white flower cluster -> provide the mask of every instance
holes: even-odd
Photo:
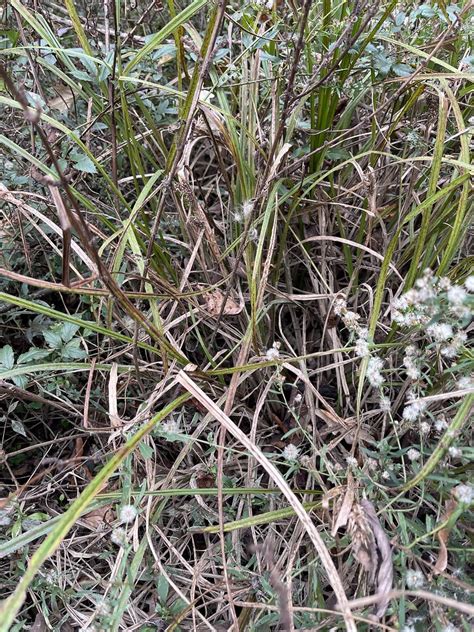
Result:
[[[127,523],[132,522],[137,517],[138,512],[135,506],[131,505],[124,505],[120,511],[120,523]]]
[[[421,372],[419,367],[418,356],[419,356],[417,348],[413,345],[408,345],[405,350],[405,355],[403,359],[403,363],[406,369],[406,373],[411,380],[416,380],[420,378]]]
[[[254,0],[254,4],[258,7],[264,8],[268,10],[272,10],[274,2],[274,0]]]
[[[280,347],[280,343],[276,342],[274,343],[273,343],[272,347],[268,348],[266,352],[266,357],[268,361],[272,361],[276,360],[280,357],[280,353],[279,351]]]
[[[293,444],[289,443],[291,444],[286,445],[284,449],[282,454],[284,459],[287,461],[296,461],[298,457],[300,451],[298,447]]]
[[[235,221],[240,222],[244,222],[250,217],[252,213],[254,208],[254,204],[253,200],[248,200],[243,203],[241,209],[234,213],[234,217]]]
[[[421,455],[419,451],[413,448],[410,448],[407,452],[407,456],[410,461],[415,461],[419,460]]]
[[[111,536],[111,541],[118,546],[123,547],[127,544],[127,534],[124,528],[120,527],[113,529]]]
[[[461,390],[473,390],[474,388],[474,376],[470,375],[466,375],[459,378],[457,382],[457,388]]]
[[[424,576],[422,572],[409,569],[407,572],[406,577],[406,584],[409,589],[417,589],[422,587],[424,583]]]
[[[458,501],[469,505],[474,502],[474,485],[459,484],[454,490],[456,497]]]
[[[405,407],[402,413],[402,416],[404,420],[409,422],[413,422],[417,420],[422,417],[427,407],[427,404],[424,400],[415,399],[411,403],[406,406]],[[413,395],[410,393],[409,397],[413,400]]]
[[[341,318],[345,326],[351,331],[358,334],[360,338],[366,339],[368,334],[364,335],[364,328],[361,328],[358,322],[360,318],[360,315],[354,312],[347,309],[347,303],[344,297],[338,297],[334,302],[333,306],[333,310],[335,314]]]
[[[163,422],[159,428],[162,434],[169,435],[176,435],[181,433],[181,427],[179,419],[172,418],[164,422]]]
[[[432,270],[425,270],[423,276],[417,280],[414,287],[392,302],[392,318],[397,324],[407,327],[424,325],[428,336],[433,340],[441,355],[447,358],[455,358],[459,353],[467,338],[466,334],[460,327],[459,321],[469,319],[472,315],[472,297],[470,293],[474,292],[474,275],[469,277],[465,280],[464,285],[453,285],[447,277],[439,278],[433,275]],[[417,371],[412,367],[407,367],[414,375]]]
[[[376,356],[371,356],[368,362],[367,371],[367,378],[370,384],[374,387],[381,387],[384,382],[384,378],[381,372],[383,365],[383,360]]]
[[[347,329],[357,335],[355,346],[355,353],[357,357],[369,357],[367,369],[367,379],[372,386],[377,388],[381,387],[384,382],[384,378],[381,372],[383,365],[383,360],[378,357],[371,354],[369,347],[368,338],[369,332],[366,327],[362,327],[359,323],[360,315],[347,309],[347,304],[344,298],[340,297],[335,300],[333,307],[334,313],[340,317]],[[388,406],[386,400],[381,395],[383,401],[384,407]]]

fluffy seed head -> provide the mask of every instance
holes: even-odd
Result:
[[[296,461],[298,457],[300,451],[298,447],[291,443],[286,446],[285,447],[282,454],[285,460],[290,461]]]
[[[136,507],[132,505],[124,505],[120,511],[120,523],[128,523],[133,521],[136,517],[138,513]]]
[[[457,486],[454,490],[454,492],[458,501],[467,504],[471,504],[474,500],[474,486],[472,485],[461,484]]]
[[[422,587],[424,583],[424,576],[422,572],[409,569],[406,575],[406,584],[409,589],[417,589]]]

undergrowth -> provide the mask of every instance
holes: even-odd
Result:
[[[473,136],[472,2],[351,0],[229,2],[9,0],[0,10],[1,183],[0,188],[0,595],[0,630],[141,630],[388,630],[453,632],[472,629],[472,455],[470,421],[474,400],[472,332],[474,289],[470,144]]]

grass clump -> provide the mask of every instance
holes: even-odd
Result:
[[[333,1],[144,3],[11,0],[2,10],[0,103],[2,108],[0,210],[0,383],[2,424],[0,486],[0,631],[15,630],[391,630],[470,630],[474,611],[469,573],[473,498],[471,428],[474,393],[471,334],[474,296],[470,146],[473,132],[471,3]]]

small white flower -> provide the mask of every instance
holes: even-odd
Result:
[[[358,462],[356,458],[352,456],[347,456],[346,459],[347,464],[351,467],[356,467],[358,466]]]
[[[284,459],[288,461],[296,461],[298,457],[300,451],[298,447],[291,443],[286,446],[285,447],[282,453]]]
[[[127,541],[127,535],[125,529],[121,527],[120,527],[113,529],[111,536],[111,541],[118,546],[122,547],[126,545]]]
[[[471,504],[474,500],[474,486],[472,485],[461,484],[454,488],[454,492],[458,500],[463,503],[467,504]]]
[[[408,457],[410,461],[415,461],[419,460],[421,455],[419,451],[413,448],[412,448],[407,451],[407,457]]]
[[[448,346],[443,346],[440,351],[441,355],[446,358],[450,359],[454,358],[458,355],[459,351],[460,350],[456,347],[452,345],[446,345]]]
[[[280,344],[278,343],[274,343],[272,347],[268,348],[266,352],[266,356],[267,360],[272,361],[277,360],[280,356],[279,350]]]
[[[138,512],[135,506],[131,505],[124,505],[120,511],[120,523],[128,523],[133,521],[137,517]]]
[[[426,402],[421,400],[415,400],[404,408],[402,415],[403,418],[408,421],[414,421],[420,417],[423,413],[427,406]]]
[[[466,291],[460,286],[452,286],[447,292],[447,296],[449,303],[454,305],[458,305],[462,304],[465,300],[467,296]]]
[[[458,458],[462,456],[462,449],[458,447],[452,446],[448,449],[449,456],[453,458]]]
[[[447,323],[435,323],[427,328],[427,334],[437,342],[442,342],[451,339],[453,336],[453,331],[452,326]]]
[[[253,211],[254,207],[254,203],[253,200],[249,200],[245,202],[244,202],[242,206],[242,215],[244,219],[246,219],[250,216]]]
[[[369,331],[367,327],[360,327],[358,330],[358,337],[361,339],[367,340],[368,339]]]
[[[424,583],[424,576],[422,572],[409,569],[407,572],[406,577],[406,584],[409,589],[417,589],[422,587]]]
[[[456,334],[453,339],[453,344],[459,347],[460,347],[466,342],[467,338],[467,334],[465,331],[461,330],[456,333]]]
[[[459,628],[452,624],[452,623],[448,623],[442,628],[441,632],[459,632]]]
[[[431,426],[427,421],[423,421],[420,425],[420,429],[421,433],[426,435],[429,434],[430,430],[431,430]]]
[[[346,327],[351,330],[357,330],[358,328],[358,320],[360,319],[360,315],[352,311],[345,311],[342,315],[342,319]]]
[[[110,605],[107,603],[105,599],[100,599],[96,605],[96,611],[99,616],[106,616],[110,615],[111,611]]]
[[[334,301],[333,308],[334,313],[338,316],[342,316],[341,315],[347,308],[347,304],[345,299],[341,297],[339,297]]]
[[[466,290],[470,292],[474,292],[474,275],[471,275],[467,277],[464,283]]]
[[[45,576],[45,580],[48,584],[53,585],[57,585],[58,581],[58,578],[57,573],[55,569],[50,569],[46,574]]]
[[[368,457],[365,461],[365,463],[368,469],[371,470],[375,470],[379,468],[377,460],[370,457]]]
[[[447,291],[451,286],[451,282],[449,278],[447,277],[441,277],[438,281],[438,288],[442,291]]]
[[[437,432],[442,432],[448,428],[448,424],[444,416],[439,416],[435,421],[435,428]]]
[[[381,395],[379,399],[379,401],[380,409],[384,412],[390,412],[391,410],[391,402],[389,397],[382,395]]]
[[[367,377],[370,384],[375,387],[378,387],[382,385],[384,381],[384,379],[380,371],[383,367],[383,362],[378,356],[374,356],[369,359],[367,369]]]
[[[421,374],[419,368],[414,365],[410,365],[410,366],[406,368],[406,373],[409,378],[414,381],[418,380],[420,378]]]
[[[181,427],[179,419],[171,418],[161,424],[160,429],[163,434],[175,435],[181,433]]]
[[[248,237],[249,241],[251,241],[255,243],[258,243],[259,237],[258,231],[255,227],[251,227],[248,233]]]
[[[474,386],[474,382],[471,376],[464,376],[460,378],[459,378],[457,382],[457,388],[461,390],[468,390],[473,388]]]
[[[386,480],[390,478],[390,472],[386,470],[385,469],[382,473],[382,478]]]
[[[411,405],[409,405],[404,408],[402,415],[403,419],[407,421],[412,422],[417,420],[419,416],[419,413],[416,408]]]
[[[370,355],[369,344],[368,346],[367,340],[363,339],[364,338],[360,338],[356,341],[355,348],[355,352],[356,356],[361,357],[365,357]]]

